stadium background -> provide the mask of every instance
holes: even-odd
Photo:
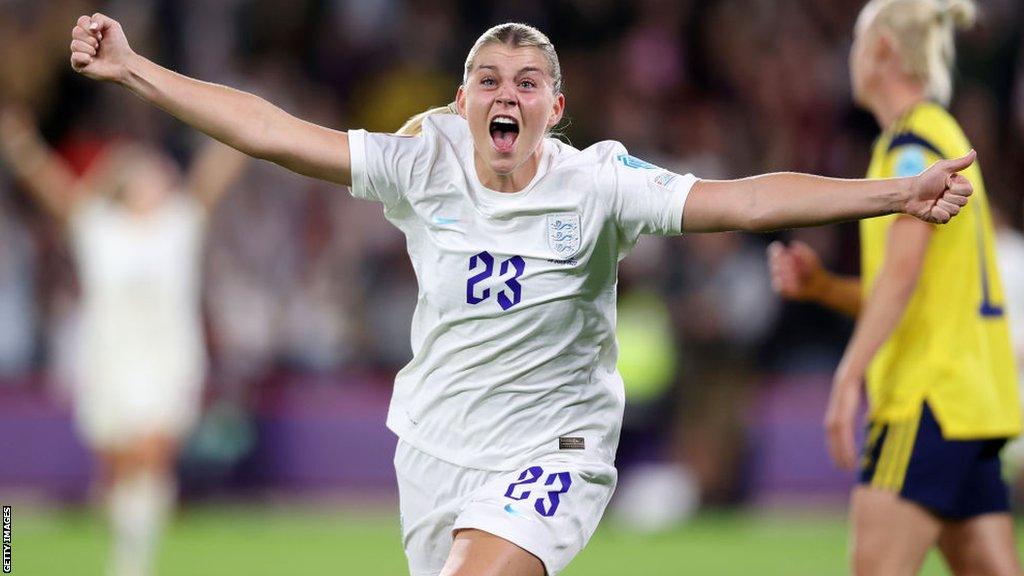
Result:
[[[74,75],[67,63],[68,33],[77,15],[102,10],[121,21],[135,50],[182,73],[255,91],[302,118],[336,127],[392,131],[415,112],[451,101],[469,45],[489,25],[508,20],[526,21],[549,33],[561,57],[568,105],[564,136],[580,148],[607,137],[622,141],[632,154],[680,172],[716,179],[786,169],[853,178],[866,170],[875,120],[851,106],[846,56],[860,0],[531,1],[387,0],[125,0],[108,2],[0,0],[0,99],[31,105],[48,140],[81,171],[110,141],[126,137],[152,141],[185,164],[204,139],[115,87],[96,85]],[[212,217],[207,240],[204,303],[211,361],[205,417],[180,462],[184,506],[161,553],[166,574],[352,573],[389,574],[403,572],[390,455],[395,440],[383,427],[391,377],[409,356],[408,327],[416,292],[402,237],[383,220],[376,205],[352,200],[345,191],[254,160]],[[830,376],[851,328],[849,321],[810,306],[782,303],[771,294],[763,252],[771,237],[717,234],[669,239],[647,238],[622,267],[620,319],[624,370],[631,400],[619,459],[625,475],[651,461],[684,463],[700,493],[701,511],[689,524],[654,535],[637,534],[612,515],[568,574],[841,574],[844,560],[843,504],[850,479],[829,466],[819,427]],[[0,500],[15,504],[14,573],[101,573],[107,535],[87,507],[90,463],[73,433],[67,401],[69,351],[75,335],[76,279],[68,248],[55,227],[4,169],[0,169]],[[981,25],[960,37],[955,112],[978,151],[991,195],[1009,236],[1021,227],[1024,164],[1024,8],[1018,0],[983,0]],[[834,269],[857,271],[856,227],[842,225],[783,234],[812,243]],[[1010,302],[1024,298],[1024,286],[1008,286]],[[1006,262],[1011,275],[1024,273],[1024,262]]]

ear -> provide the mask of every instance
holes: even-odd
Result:
[[[877,31],[872,48],[874,61],[887,63],[895,61],[902,68],[899,56],[898,50],[894,39],[889,31],[881,29]]]
[[[550,129],[557,125],[562,119],[565,107],[565,99],[564,94],[560,93],[556,97],[552,108],[552,112],[547,123],[547,127]]]
[[[455,100],[458,113],[461,117],[465,118],[467,117],[466,110],[466,92],[463,86],[461,84],[457,90]]]

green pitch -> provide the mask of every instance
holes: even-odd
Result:
[[[397,519],[382,512],[358,512],[347,509],[310,509],[306,506],[264,508],[202,506],[181,512],[168,532],[160,554],[160,576],[193,575],[247,576],[310,575],[397,575],[406,574]],[[819,576],[844,574],[846,528],[841,517],[756,516],[751,514],[702,515],[685,527],[662,535],[641,537],[605,525],[563,575],[567,576],[676,576],[685,574]],[[13,575],[102,575],[108,539],[102,526],[85,511],[38,512],[15,507],[13,523]],[[947,573],[933,553],[923,574],[936,575]],[[1018,540],[1024,550],[1024,532],[1019,532]]]

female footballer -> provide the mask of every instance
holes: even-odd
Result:
[[[334,130],[301,121],[253,95],[178,75],[132,52],[118,22],[99,14],[81,17],[72,31],[71,66],[88,77],[116,82],[186,122],[241,151],[307,175],[350,186],[353,196],[382,203],[385,217],[405,233],[420,292],[412,324],[413,359],[397,376],[387,424],[401,439],[395,456],[405,548],[412,575],[554,575],[563,569],[592,535],[615,486],[614,457],[623,411],[623,385],[617,373],[614,329],[617,264],[641,235],[728,230],[766,230],[905,212],[931,222],[946,222],[965,205],[972,186],[957,172],[971,165],[975,155],[940,162],[915,178],[845,181],[798,174],[774,174],[733,181],[708,181],[671,173],[629,155],[620,143],[605,141],[581,151],[546,136],[565,112],[560,64],[550,40],[534,28],[519,24],[503,24],[486,31],[470,49],[455,100],[456,114],[427,115],[417,137]]]
[[[851,559],[854,574],[915,574],[932,546],[937,545],[955,574],[1020,575],[1006,488],[1001,478],[999,452],[1006,439],[1019,434],[1021,419],[1014,360],[1002,304],[1003,294],[993,247],[993,226],[980,170],[973,165],[964,171],[977,196],[956,221],[942,227],[898,215],[863,221],[861,225],[862,272],[858,279],[826,273],[815,253],[806,244],[772,245],[769,249],[774,288],[786,298],[815,301],[857,317],[857,326],[835,375],[825,422],[827,442],[833,460],[844,469],[860,468],[860,482],[851,497],[853,544]],[[955,27],[972,23],[975,7],[969,0],[873,0],[864,7],[857,22],[849,63],[855,101],[873,113],[883,131],[875,144],[868,177],[913,177],[938,158],[955,158],[971,148],[957,123],[944,108],[950,99]],[[855,454],[854,429],[861,391],[866,378],[870,426],[862,458]]]
[[[78,432],[96,457],[99,473],[98,487],[111,524],[113,545],[110,573],[119,576],[151,574],[159,534],[176,499],[175,464],[180,442],[198,416],[206,362],[200,310],[200,273],[205,215],[234,180],[247,158],[220,143],[212,143],[197,157],[186,179],[180,179],[172,160],[155,150],[136,143],[114,143],[82,178],[76,179],[69,165],[44,142],[27,111],[11,107],[0,111],[0,156],[24,182],[28,191],[65,230],[76,261],[81,287],[80,325],[76,345],[73,396]]]

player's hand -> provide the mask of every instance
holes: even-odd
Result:
[[[843,470],[851,471],[855,469],[857,461],[857,454],[855,442],[855,430],[858,407],[860,402],[861,386],[860,380],[854,381],[836,380],[833,384],[824,422],[828,451],[834,463]]]
[[[110,81],[119,81],[127,77],[127,62],[135,56],[118,22],[100,13],[90,16],[81,16],[72,30],[71,52],[70,61],[74,70],[92,79]]]
[[[910,197],[906,202],[903,211],[924,221],[932,223],[946,223],[959,212],[961,208],[967,204],[968,198],[973,192],[973,187],[965,177],[958,173],[971,165],[976,160],[976,152],[972,150],[958,159],[941,160],[935,163],[915,178],[912,183]]]
[[[788,247],[778,240],[768,246],[768,260],[773,290],[784,298],[801,301],[815,300],[824,288],[828,274],[822,265],[820,259],[811,247],[801,241],[792,241]]]

